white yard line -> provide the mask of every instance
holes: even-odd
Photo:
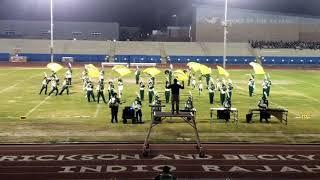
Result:
[[[0,73],[0,76],[6,75],[17,72],[18,71],[12,71],[10,72],[4,73]]]
[[[280,86],[277,86],[280,88],[288,91],[292,91],[297,93],[297,94],[310,100],[312,100],[316,102],[320,103],[320,101],[317,99],[306,95],[302,93],[295,90],[288,89],[284,87]]]
[[[288,113],[290,113],[296,116],[296,117],[300,117],[302,116],[298,114],[291,111],[288,111]],[[244,91],[245,91],[245,89],[236,85],[235,86],[236,88],[241,90]],[[279,107],[283,107],[284,106],[280,106],[280,105],[273,102],[269,102],[272,104]],[[285,107],[284,109],[286,109]]]
[[[308,81],[304,81],[297,79],[293,79],[293,81],[298,82],[303,84],[307,84],[311,86],[318,87],[320,88],[320,85],[315,84],[307,82]],[[287,77],[287,76],[282,75],[278,75],[276,76],[284,77],[285,80]]]
[[[287,112],[296,116],[297,117],[295,118],[300,117],[302,116],[294,112],[290,111]],[[272,102],[269,103],[276,105],[274,106],[282,107],[282,108],[286,109],[286,108],[276,103]]]
[[[27,116],[31,115],[32,111],[33,112],[47,100],[52,96],[49,96],[47,97],[32,109],[24,116],[29,117]]]
[[[15,84],[6,88],[1,90],[0,93],[0,94],[7,91],[8,90],[9,90],[17,86],[26,81],[34,78],[39,76],[41,75],[35,75],[26,79],[21,80]]]
[[[100,111],[100,106],[101,108],[100,104],[97,104],[96,112],[95,113],[93,118],[96,118],[98,115]]]

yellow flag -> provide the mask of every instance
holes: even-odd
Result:
[[[202,75],[212,74],[210,73],[212,72],[211,68],[208,67],[202,64],[201,63],[199,67],[201,67],[199,69]]]
[[[123,68],[118,68],[114,70],[116,72],[122,77],[127,75],[131,73],[131,70],[125,67]]]
[[[153,77],[154,77],[160,73],[161,71],[154,67],[150,67],[152,68],[148,68],[143,71],[143,72],[148,74]]]
[[[56,63],[49,63],[48,65],[47,63],[47,68],[54,72],[57,72],[63,68],[60,64]]]
[[[185,73],[180,69],[177,70],[173,72],[174,76],[178,79],[176,80],[182,81],[186,81],[188,78],[187,74]]]
[[[253,62],[249,63],[249,65],[253,67],[255,74],[265,74],[265,72],[263,68],[260,64]]]
[[[97,68],[92,64],[87,64],[89,65],[85,65],[86,70],[87,69],[89,77],[94,78],[99,77],[100,73],[98,68]]]
[[[201,64],[194,62],[190,62],[186,65],[190,68],[192,69],[190,70],[193,70],[195,72],[199,71],[200,69]]]
[[[229,77],[230,74],[223,68],[217,65],[218,73],[221,75],[225,75],[223,76]]]
[[[127,68],[123,65],[116,65],[111,69],[114,70],[118,69]]]

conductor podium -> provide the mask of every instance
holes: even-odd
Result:
[[[153,113],[149,130],[144,142],[143,149],[143,156],[148,156],[150,152],[149,138],[151,133],[152,128],[162,123],[165,119],[170,118],[177,118],[181,119],[185,122],[189,124],[194,130],[196,142],[196,149],[198,150],[199,154],[200,157],[204,157],[204,155],[205,155],[201,145],[198,131],[196,125],[196,120],[195,115],[191,112],[180,112],[179,114],[168,112],[155,111],[151,112]]]

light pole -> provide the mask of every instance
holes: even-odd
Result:
[[[54,56],[54,50],[53,35],[53,0],[50,0],[50,9],[51,25],[50,33],[51,35],[50,47],[51,59],[51,63],[53,62]]]
[[[227,48],[227,40],[228,26],[227,17],[228,13],[227,15],[228,11],[228,0],[225,0],[225,13],[224,28],[224,49],[223,64],[223,68],[225,68],[226,64]]]

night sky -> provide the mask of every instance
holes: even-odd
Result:
[[[191,24],[192,18],[192,4],[197,4],[207,2],[222,6],[224,5],[224,0],[54,0],[55,4],[55,20],[78,21],[118,22],[119,22],[121,26],[139,26],[145,31],[149,31],[177,23],[180,25],[187,25]],[[320,0],[229,0],[231,7],[281,12],[320,16]],[[50,4],[50,0],[0,0],[0,19],[38,20],[49,20]],[[175,14],[177,15],[177,20],[171,16]]]

